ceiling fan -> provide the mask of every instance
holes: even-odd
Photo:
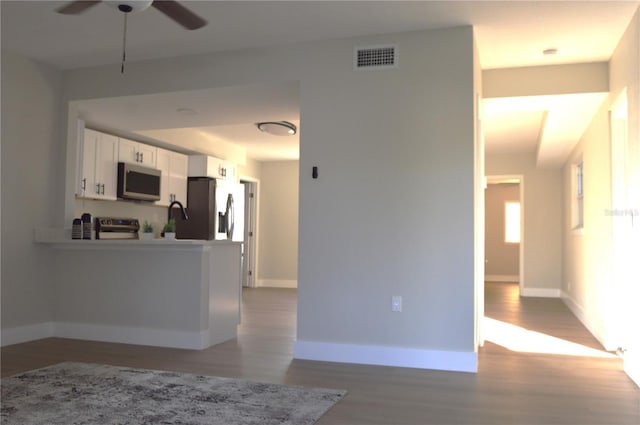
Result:
[[[56,10],[59,14],[73,15],[80,14],[92,7],[102,2],[121,11],[125,14],[139,12],[144,10],[151,6],[155,8],[180,25],[189,30],[194,30],[202,27],[206,25],[207,21],[202,18],[183,6],[178,1],[170,0],[80,0],[69,2]]]
[[[111,7],[118,9],[124,16],[124,25],[122,49],[122,56],[121,73],[124,73],[124,67],[126,55],[127,17],[129,13],[133,13],[142,11],[152,6],[183,27],[189,30],[196,30],[206,25],[208,22],[174,0],[78,0],[67,3],[56,10],[58,13],[66,15],[77,15],[100,3],[104,3]]]

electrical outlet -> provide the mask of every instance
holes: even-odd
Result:
[[[397,296],[392,296],[391,303],[391,308],[392,312],[402,312],[402,298],[403,297],[395,295]]]

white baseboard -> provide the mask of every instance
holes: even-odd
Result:
[[[565,304],[580,321],[587,327],[586,323],[588,322],[586,314],[582,308],[582,307],[577,304],[566,292],[562,291],[561,296],[562,299]]]
[[[564,303],[587,329],[603,346],[608,351],[615,351],[617,348],[617,344],[609,340],[602,335],[600,331],[590,320],[586,312],[570,295],[563,291],[562,290],[561,295],[562,300]]]
[[[559,298],[561,297],[561,289],[541,288],[521,288],[520,293],[521,296],[530,297]]]
[[[519,275],[485,275],[485,279],[484,277],[485,282],[519,282],[520,280]]]
[[[415,368],[470,372],[477,373],[477,352],[456,352],[381,346],[356,345],[350,344],[315,342],[311,341],[297,340],[294,345],[294,358],[299,359],[334,362]]]
[[[640,361],[636,361],[638,360],[629,358],[628,353],[626,353],[624,363],[625,361],[624,370],[625,372],[638,387],[640,387]]]
[[[11,328],[3,328],[1,332],[1,339],[0,346],[6,346],[31,341],[50,337],[54,336],[54,322],[44,322],[42,323]]]
[[[65,338],[89,340],[97,341],[177,348],[188,349],[203,349],[209,347],[209,331],[182,331],[135,327],[99,325],[97,324],[63,323],[59,322],[55,324],[55,336]]]
[[[297,288],[297,280],[286,280],[264,279],[257,279],[257,287],[285,288]]]
[[[2,329],[1,340],[1,347],[51,337],[55,337],[96,341],[119,343],[198,350],[206,348],[214,344],[219,343],[235,336],[211,335],[209,330],[197,331],[183,331],[148,328],[60,322],[45,322],[45,323]]]

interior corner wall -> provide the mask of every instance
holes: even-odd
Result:
[[[261,172],[262,162],[254,159],[250,157],[246,157],[245,165],[238,165],[237,174],[240,179],[247,178],[255,180],[260,180],[261,176]]]
[[[299,161],[270,161],[262,162],[259,199],[260,204],[259,213],[259,246],[258,254],[260,259],[257,280],[258,286],[279,287],[297,287],[298,263],[298,251]]]
[[[509,243],[505,242],[505,202],[520,202],[520,189],[518,184],[489,184],[486,189],[485,194],[485,256],[486,260],[485,275],[488,276],[500,277],[507,279],[519,275],[519,244]]]
[[[33,238],[34,228],[51,226],[61,215],[62,206],[57,197],[61,188],[59,184],[64,152],[60,129],[62,117],[60,111],[62,75],[56,70],[18,55],[2,50],[2,162],[1,166],[2,180],[2,250],[1,288],[2,308],[2,345],[20,342],[25,338],[34,339],[49,336],[51,332],[53,283],[51,279],[51,256],[47,247],[35,245]]]
[[[525,295],[560,296],[562,276],[562,251],[563,193],[563,177],[561,169],[542,169],[536,167],[535,153],[528,154],[486,154],[486,176],[511,175],[523,175],[523,213],[524,217],[523,230],[524,256],[521,260],[523,264],[523,281],[521,287]]]

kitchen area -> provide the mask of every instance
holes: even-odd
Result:
[[[75,196],[75,217],[70,228],[36,230],[36,242],[52,246],[55,258],[57,334],[66,337],[182,348],[202,349],[235,337],[240,318],[240,305],[242,286],[242,245],[244,237],[244,186],[239,184],[235,164],[207,155],[189,155],[85,127],[84,121],[78,120],[78,178]]]
[[[282,83],[68,101],[66,133],[64,219],[63,227],[35,227],[34,243],[52,257],[52,317],[47,334],[69,338],[200,350],[236,337],[241,318],[242,287],[295,287],[297,259],[297,194],[299,142],[299,88],[297,82]],[[258,128],[259,122],[279,122],[284,119],[295,128],[275,126],[285,134],[273,134]]]

